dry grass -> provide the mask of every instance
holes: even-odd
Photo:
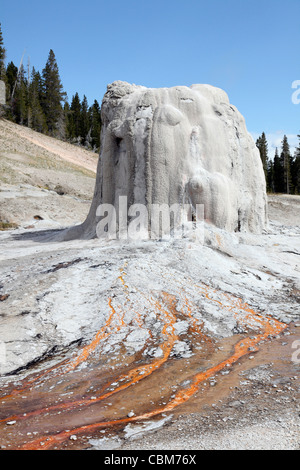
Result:
[[[10,222],[6,222],[0,221],[0,231],[10,230],[18,228],[17,224]]]

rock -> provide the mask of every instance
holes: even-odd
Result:
[[[228,406],[231,408],[237,408],[241,406],[242,406],[242,402],[238,400],[234,400],[234,401],[228,403]]]
[[[172,357],[183,358],[187,358],[191,356],[193,354],[192,353],[189,346],[186,342],[177,340],[177,341],[174,342],[173,350],[172,348],[171,355]]]
[[[204,217],[207,222],[231,232],[240,231],[260,233],[267,226],[266,194],[265,179],[259,152],[246,128],[244,118],[231,103],[223,90],[207,85],[178,86],[170,88],[152,89],[117,81],[108,86],[102,102],[102,145],[99,159],[95,191],[89,214],[84,223],[66,230],[63,235],[64,240],[80,238],[88,239],[96,236],[96,228],[101,216],[97,210],[100,204],[112,204],[116,210],[117,227],[127,223],[129,219],[119,217],[120,196],[126,197],[124,209],[128,208],[134,204],[141,204],[147,207],[145,227],[149,213],[153,212],[153,204],[188,204],[191,212],[195,212],[197,204],[204,206]]]
[[[9,298],[9,294],[2,294],[4,295],[0,295],[0,302],[7,300]]]

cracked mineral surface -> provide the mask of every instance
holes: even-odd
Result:
[[[58,209],[68,211],[70,196],[44,193],[54,205],[47,218],[35,219],[36,211],[31,211],[32,219],[28,219],[28,197],[35,198],[26,185],[24,198],[20,198],[18,229],[0,232],[0,449],[299,449],[299,303],[300,287],[299,270],[300,196],[268,196],[270,226],[260,234],[236,232],[232,233],[205,223],[204,241],[201,245],[192,237],[187,239],[149,240],[134,242],[96,239],[59,242],[53,237],[78,220],[78,214],[69,213],[65,224],[54,219]],[[11,208],[10,191],[0,195],[4,207]],[[41,188],[34,186],[33,194],[41,192]],[[80,209],[82,202],[72,200]]]

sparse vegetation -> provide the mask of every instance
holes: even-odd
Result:
[[[71,104],[68,103],[68,99],[59,75],[59,70],[54,51],[50,49],[46,63],[41,73],[34,68],[26,73],[23,64],[18,68],[11,60],[5,68],[6,51],[3,44],[3,40],[0,23],[0,76],[6,86],[6,98],[7,104],[4,117],[14,122],[33,129],[39,132],[82,146],[95,152],[99,152],[101,123],[100,107],[97,100],[89,107],[86,96],[81,100],[77,92],[71,99]]]
[[[0,231],[10,230],[18,228],[17,224],[10,222],[0,221]]]

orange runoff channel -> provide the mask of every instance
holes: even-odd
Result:
[[[168,412],[188,401],[199,389],[200,384],[226,367],[233,364],[242,357],[249,353],[249,350],[258,350],[258,343],[282,332],[288,325],[272,318],[263,318],[253,310],[245,303],[240,300],[236,306],[246,312],[246,320],[253,320],[259,323],[264,330],[263,333],[253,337],[248,337],[239,341],[235,346],[233,354],[227,359],[212,367],[195,375],[194,379],[188,387],[178,392],[172,400],[164,406],[140,415],[120,419],[116,420],[99,422],[79,427],[50,436],[44,436],[25,444],[20,448],[23,450],[45,450],[50,448],[63,442],[71,436],[88,432],[94,431],[100,428],[148,419],[163,413]]]

